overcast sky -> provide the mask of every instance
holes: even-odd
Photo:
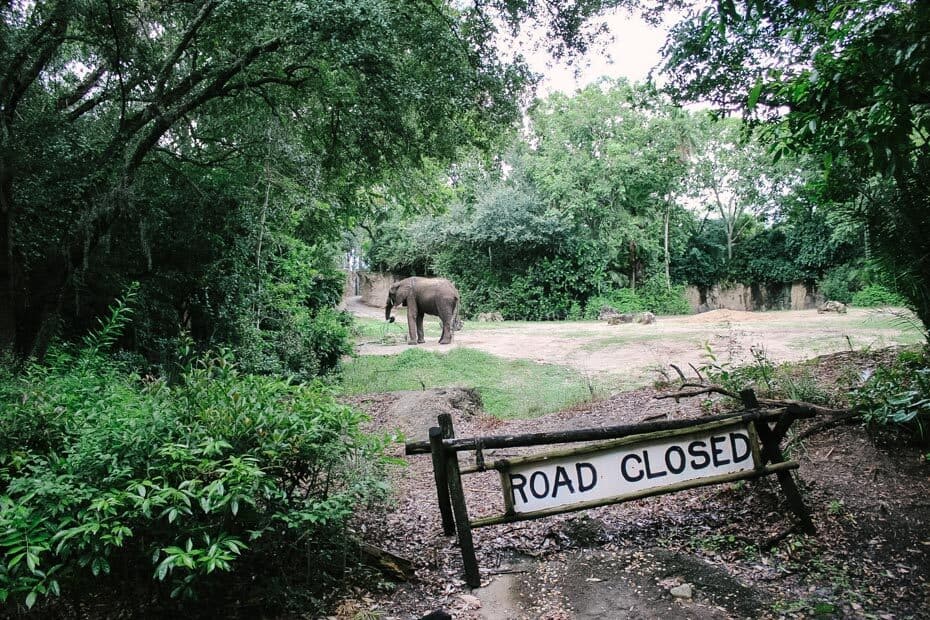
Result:
[[[660,62],[659,50],[664,43],[667,29],[651,27],[636,15],[614,14],[606,17],[609,35],[591,47],[588,54],[580,58],[571,66],[564,62],[556,63],[544,52],[524,52],[532,69],[544,76],[537,93],[541,97],[555,91],[560,91],[569,94],[603,76],[616,77],[625,77],[632,81],[645,81],[649,71]]]

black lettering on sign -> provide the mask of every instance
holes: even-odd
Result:
[[[681,447],[674,445],[668,448],[665,453],[665,463],[668,471],[675,475],[681,473],[685,470],[686,460],[685,453]],[[675,462],[677,458],[677,465]]]
[[[731,450],[734,463],[739,463],[747,459],[752,454],[750,444],[749,437],[741,432],[730,432],[730,438]],[[741,455],[738,450],[737,440],[741,441],[745,451]]]
[[[557,466],[556,469],[555,478],[553,486],[552,497],[556,498],[560,486],[566,486],[571,495],[575,492],[574,487],[564,467],[562,466]]]
[[[667,472],[664,470],[653,472],[650,467],[649,455],[647,450],[643,450],[643,458],[645,466],[646,474],[647,478],[650,479],[658,478],[667,475]]]
[[[719,458],[719,456],[723,454],[723,450],[718,448],[718,444],[722,444],[726,442],[726,437],[722,436],[711,436],[711,445],[714,467],[720,467],[718,466],[729,464],[731,460]]]
[[[542,499],[548,495],[550,487],[549,481],[544,472],[536,471],[531,476],[529,481],[531,494],[538,499]],[[542,491],[536,490],[541,486],[536,483],[541,480],[542,482]]]
[[[635,482],[641,480],[645,474],[640,468],[638,475],[633,475],[629,472],[628,467],[629,462],[634,460],[638,462],[641,467],[642,463],[642,460],[637,453],[625,455],[621,462],[621,476],[629,482]]]
[[[518,491],[522,498],[522,503],[527,503],[528,499],[524,488],[527,482],[525,475],[510,473],[509,475],[514,505],[517,502],[516,495]]]
[[[578,489],[579,493],[593,489],[597,482],[597,472],[595,468],[592,464],[586,462],[576,463],[576,471],[578,482]],[[588,469],[591,475],[590,483],[586,485],[583,478],[583,470]]]
[[[707,450],[707,446],[705,440],[694,440],[688,444],[688,453],[692,458],[691,463],[691,467],[697,470],[706,468],[710,463],[710,456]],[[702,460],[697,461],[698,457]]]

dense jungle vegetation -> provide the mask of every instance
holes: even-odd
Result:
[[[382,441],[365,435],[359,414],[336,403],[330,389],[350,345],[351,319],[334,309],[344,287],[338,261],[347,247],[363,246],[373,267],[450,276],[460,285],[468,313],[497,309],[510,318],[549,319],[590,317],[601,302],[666,312],[681,312],[681,284],[811,282],[835,299],[886,302],[896,292],[930,322],[928,183],[930,172],[930,4],[924,1],[652,3],[633,0],[498,0],[465,4],[434,0],[204,1],[9,0],[0,2],[0,557],[0,601],[8,610],[61,605],[66,615],[103,593],[165,607],[173,600],[235,591],[262,606],[321,606],[352,553],[346,531],[352,511],[381,495]],[[665,46],[665,88],[605,80],[577,93],[530,101],[533,76],[521,57],[502,54],[498,35],[535,28],[558,57],[586,49],[597,29],[587,26],[600,11],[619,6],[658,20],[666,8],[682,16]],[[683,110],[686,101],[708,101],[727,118]],[[317,572],[301,581],[287,567],[310,563]]]

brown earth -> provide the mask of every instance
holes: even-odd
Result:
[[[647,385],[656,378],[656,369],[667,369],[670,362],[686,368],[689,363],[700,365],[707,362],[708,349],[720,362],[743,364],[753,361],[753,351],[762,351],[771,362],[799,361],[818,355],[854,349],[870,349],[917,342],[921,337],[915,321],[898,310],[850,309],[846,315],[818,314],[816,310],[753,312],[720,309],[696,315],[661,317],[652,325],[626,324],[612,326],[604,322],[585,321],[573,322],[479,323],[466,321],[463,330],[455,333],[452,347],[438,344],[438,319],[427,316],[427,342],[418,346],[427,350],[442,352],[454,347],[468,347],[509,359],[524,359],[567,366],[591,376],[622,378],[619,384],[629,388]],[[371,341],[360,343],[357,348],[359,355],[387,355],[400,353],[407,349],[405,308],[397,308],[395,323],[390,328],[391,344]],[[365,306],[357,297],[346,300],[344,307],[355,315],[384,320],[384,309]]]
[[[356,526],[367,541],[413,560],[415,579],[385,590],[385,583],[344,599],[338,618],[418,618],[438,608],[462,619],[725,618],[930,618],[930,470],[921,450],[853,423],[823,431],[791,447],[790,456],[801,464],[795,475],[818,528],[815,536],[799,533],[774,476],[750,482],[714,486],[539,520],[483,528],[473,531],[483,585],[473,590],[462,581],[462,561],[455,539],[442,534],[429,456],[407,457],[408,466],[393,470],[394,501],[384,514],[366,514]],[[649,418],[681,419],[706,415],[708,407],[698,399],[654,400],[654,390],[642,388],[531,420],[500,421],[484,413],[473,391],[450,389],[359,396],[346,399],[370,413],[372,428],[389,431],[401,428],[413,439],[422,439],[438,413],[452,413],[458,437],[517,433],[634,423]],[[894,342],[903,330],[885,326],[863,336],[862,325],[871,315],[855,310],[845,317],[800,312],[755,314],[724,311],[671,319],[660,317],[657,331],[670,337],[659,354],[655,342],[642,342],[628,354],[614,348],[602,360],[616,370],[628,369],[617,358],[643,365],[671,361],[688,347],[676,342],[701,333],[722,334],[744,347],[764,342],[766,354],[774,360],[808,358],[794,339],[812,339],[834,329],[841,340]],[[594,323],[558,324],[546,330],[571,332],[562,343],[540,332],[539,324],[492,326],[456,333],[456,346],[471,346],[497,354],[574,365],[583,359],[576,349],[627,328],[647,330],[657,326],[608,326]],[[810,365],[811,373],[828,392],[888,361],[895,352],[852,353],[847,351],[825,356]],[[503,506],[497,474],[477,474],[464,477],[471,519],[500,512]],[[407,348],[402,346],[363,345],[362,353],[392,353]],[[690,584],[691,597],[674,597],[671,589]],[[512,450],[486,453],[487,460],[516,455]]]
[[[407,457],[408,466],[394,471],[395,503],[386,514],[364,518],[358,528],[370,542],[413,560],[417,577],[389,593],[368,592],[343,604],[348,619],[364,609],[383,618],[416,618],[440,608],[457,618],[519,619],[658,618],[930,618],[930,471],[919,450],[869,434],[862,426],[842,426],[813,436],[791,454],[801,465],[796,475],[812,512],[817,534],[809,537],[797,531],[774,477],[751,482],[715,486],[554,517],[474,530],[483,587],[471,590],[463,583],[461,558],[455,539],[442,536],[429,456]],[[643,389],[532,420],[501,422],[482,413],[472,392],[455,389],[354,397],[351,401],[371,413],[375,428],[392,429],[400,424],[420,425],[441,412],[452,412],[458,437],[634,423],[661,413],[669,420],[703,415],[698,402],[655,401],[653,390]],[[471,518],[501,512],[500,486],[495,474],[478,474],[464,477]],[[828,370],[840,363],[868,364],[867,360],[841,355],[838,362],[826,357],[818,364]],[[675,598],[670,589],[681,584],[691,584],[691,598]],[[487,452],[486,459],[514,456],[515,451]]]

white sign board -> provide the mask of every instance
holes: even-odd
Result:
[[[564,456],[548,457],[542,456],[511,464],[503,471],[505,494],[509,486],[510,502],[516,515],[578,504],[610,500],[688,481],[753,470],[756,466],[753,458],[752,439],[745,423],[693,433],[649,440]]]

